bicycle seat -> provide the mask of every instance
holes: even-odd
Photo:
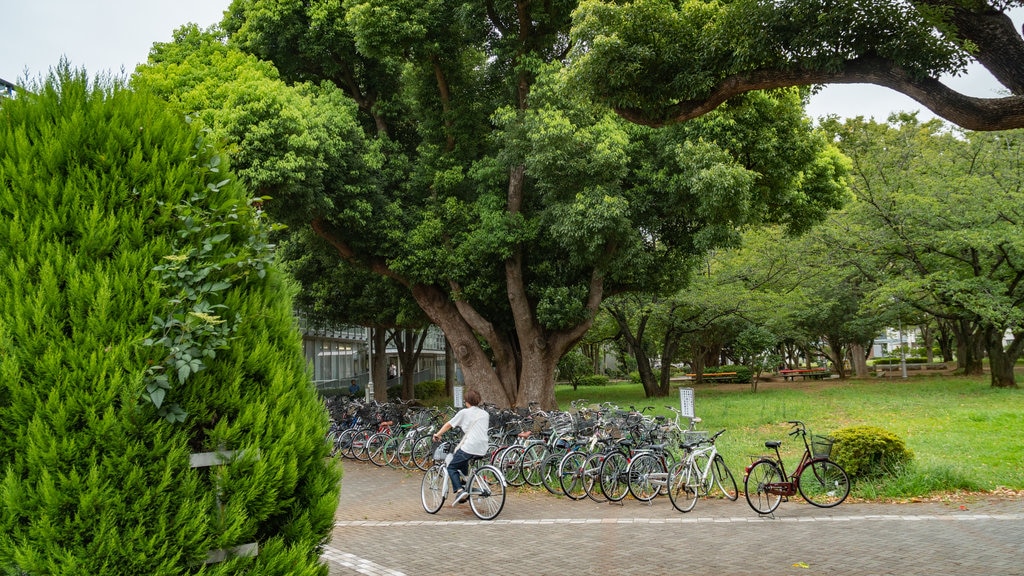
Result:
[[[781,445],[781,441],[766,441],[765,443],[765,447],[770,448],[777,448]]]

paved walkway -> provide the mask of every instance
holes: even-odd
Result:
[[[490,523],[477,520],[467,505],[452,509],[448,503],[435,515],[426,514],[419,502],[421,472],[398,471],[347,460],[333,537],[324,554],[332,576],[371,575],[556,575],[569,574],[664,575],[710,574],[723,575],[929,575],[999,576],[1024,575],[1024,500],[1004,498],[899,504],[845,503],[833,509],[817,509],[798,498],[782,503],[773,518],[757,516],[741,497],[737,502],[701,499],[689,514],[681,514],[662,496],[647,504],[628,499],[620,504],[574,501],[534,489],[511,488],[500,517]]]

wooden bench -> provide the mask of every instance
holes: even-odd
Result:
[[[727,381],[731,381],[735,379],[738,374],[735,372],[722,372],[718,373],[704,373],[702,376],[702,381],[710,382]],[[685,375],[691,379],[696,379],[697,374],[693,373],[689,373]]]
[[[786,380],[795,380],[798,376],[805,380],[808,379],[822,379],[831,377],[831,372],[823,368],[813,368],[809,369],[785,369],[779,370],[779,374]]]

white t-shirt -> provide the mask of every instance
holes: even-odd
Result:
[[[483,455],[487,453],[488,443],[489,413],[475,405],[461,410],[450,420],[451,427],[460,427],[464,433],[463,439],[458,447],[469,454],[476,455]]]

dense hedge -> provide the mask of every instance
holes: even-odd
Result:
[[[169,575],[198,573],[210,551],[256,542],[260,548],[255,558],[233,558],[201,568],[205,574],[326,575],[318,550],[331,531],[340,478],[324,441],[328,418],[313,388],[291,312],[292,291],[270,263],[264,227],[217,153],[180,116],[168,113],[159,101],[117,86],[89,83],[84,74],[62,68],[36,89],[0,103],[0,574]],[[190,453],[235,450],[235,459],[217,468],[190,468]]]

